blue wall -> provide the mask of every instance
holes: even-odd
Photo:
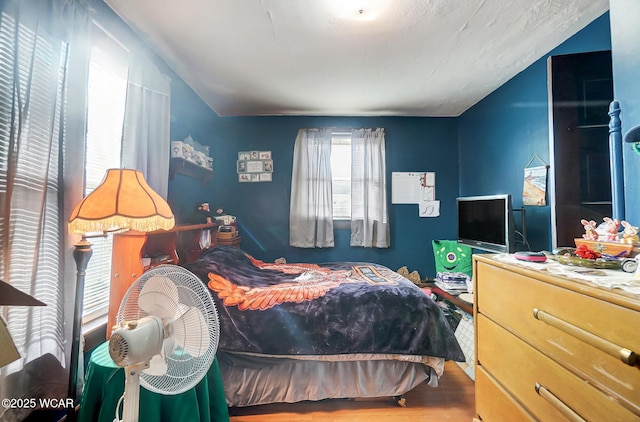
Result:
[[[623,134],[640,123],[640,45],[638,41],[640,37],[640,3],[636,0],[617,0],[611,2],[610,10],[612,33],[612,54],[614,81],[614,98],[620,102]],[[631,150],[630,144],[624,144],[623,149],[625,219],[635,225],[640,225],[640,155]]]
[[[461,196],[501,193],[512,193],[515,207],[521,207],[523,169],[535,153],[549,163],[549,135],[547,101],[547,57],[552,55],[611,49],[611,37],[608,12],[457,118],[377,117],[219,117],[182,81],[175,79],[172,87],[172,113],[171,136],[175,141],[190,136],[209,147],[214,160],[215,177],[204,189],[193,179],[179,175],[169,184],[169,199],[179,222],[183,222],[196,203],[207,201],[213,206],[219,205],[238,216],[243,249],[258,258],[268,260],[285,257],[291,262],[317,262],[343,260],[379,262],[393,269],[405,265],[425,276],[435,276],[431,239],[452,239],[456,238],[455,197]],[[394,205],[389,201],[392,241],[389,249],[353,248],[349,246],[349,230],[336,230],[336,247],[325,249],[301,249],[288,247],[288,226],[293,146],[297,130],[305,127],[384,127],[386,132],[388,185],[393,171],[434,171],[436,175],[436,198],[441,201],[441,216],[437,218],[419,218],[416,205]],[[273,183],[238,183],[236,169],[237,152],[247,150],[271,150],[274,161]],[[531,250],[550,249],[550,207],[527,207],[527,231]]]
[[[284,257],[291,262],[362,261],[378,262],[393,269],[406,265],[411,270],[418,270],[423,276],[435,274],[431,239],[449,239],[455,237],[455,212],[453,199],[457,196],[458,189],[456,120],[452,118],[371,117],[226,117],[218,120],[217,133],[220,141],[214,146],[217,198],[209,198],[209,202],[221,205],[238,217],[243,250],[266,261]],[[385,127],[389,213],[391,225],[391,247],[387,249],[349,247],[350,230],[335,230],[336,247],[321,249],[289,248],[289,206],[294,142],[298,129],[307,127]],[[443,201],[440,218],[419,218],[417,205],[391,205],[390,177],[392,171],[436,171],[436,197]],[[274,163],[273,181],[262,183],[238,183],[236,169],[237,152],[248,150],[271,150]]]
[[[189,136],[203,145],[215,146],[219,143],[218,130],[217,128],[221,120],[215,112],[198,97],[188,85],[178,77],[173,77],[171,91],[171,112],[170,135],[171,140],[183,140]],[[217,197],[215,181],[209,181],[203,188],[200,182],[186,176],[178,174],[169,182],[167,199],[173,210],[177,224],[184,224],[197,203],[209,202]],[[212,147],[209,155],[216,157]]]
[[[460,191],[461,196],[508,193],[513,197],[514,207],[520,208],[522,204],[523,170],[535,153],[549,164],[549,129],[547,83],[547,60],[549,56],[611,49],[609,14],[605,13],[581,31],[510,80],[458,118],[459,137]],[[526,207],[526,220],[528,240],[532,250],[549,250],[552,246],[550,229],[551,211],[548,205],[541,207]],[[519,214],[515,213],[516,221],[519,229]],[[536,160],[533,164],[541,164]]]

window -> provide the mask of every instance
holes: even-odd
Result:
[[[351,134],[350,132],[337,132],[332,134],[331,157],[333,216],[333,220],[350,220],[351,218]]]
[[[371,129],[353,129],[349,132],[338,133],[329,129],[299,129],[294,146],[294,165],[292,171],[292,182],[290,207],[289,244],[295,247],[334,247],[334,228],[351,228],[350,245],[366,247],[388,247],[390,238],[386,195],[385,137],[383,128]]]
[[[121,143],[127,84],[127,51],[103,31],[97,30],[91,53],[89,75],[85,180],[85,197],[101,183],[107,169],[121,167]],[[88,265],[85,283],[83,317],[83,322],[86,323],[106,315],[108,310],[111,269],[112,237],[91,237],[93,253]]]
[[[27,363],[48,352],[64,363],[64,349],[61,342],[64,337],[64,286],[60,281],[63,277],[62,258],[64,251],[61,239],[59,197],[63,188],[60,175],[59,132],[65,129],[63,106],[67,99],[64,81],[68,59],[68,45],[55,37],[38,32],[21,23],[3,9],[0,15],[0,124],[0,267],[0,279],[46,303],[45,307],[2,307],[1,312],[22,358],[3,368],[3,375],[19,370]]]

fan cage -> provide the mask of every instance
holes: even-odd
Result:
[[[151,391],[167,395],[179,394],[193,388],[205,376],[213,361],[219,343],[219,322],[217,310],[208,290],[200,279],[193,273],[182,267],[167,264],[155,267],[142,274],[129,288],[120,305],[116,318],[116,325],[121,326],[127,322],[137,320],[150,315],[138,306],[139,295],[147,281],[154,277],[165,277],[174,283],[179,297],[171,299],[175,304],[175,310],[194,307],[202,313],[207,326],[208,342],[203,339],[192,339],[197,343],[190,342],[191,350],[200,350],[199,356],[192,356],[179,347],[174,347],[173,351],[166,356],[167,372],[161,376],[147,374],[143,370],[140,376],[140,384]],[[185,326],[184,330],[188,332],[192,327]],[[209,344],[206,350],[201,350],[205,344]]]

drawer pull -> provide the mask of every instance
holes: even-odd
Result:
[[[590,345],[620,360],[626,364],[632,366],[636,365],[637,357],[635,352],[626,348],[617,345],[580,328],[565,321],[544,311],[534,308],[533,313],[535,318],[552,326]]]
[[[535,389],[537,394],[543,398],[553,406],[561,413],[571,421],[578,422],[587,422],[583,418],[542,385],[536,382]]]

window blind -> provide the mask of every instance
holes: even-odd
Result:
[[[45,307],[6,307],[0,308],[23,360],[14,362],[3,369],[10,373],[45,353],[52,353],[59,361],[64,361],[63,344],[64,335],[62,269],[62,235],[60,231],[59,196],[60,187],[59,168],[59,154],[60,112],[65,101],[64,80],[67,58],[67,44],[59,40],[36,35],[30,28],[17,24],[12,16],[2,12],[0,19],[0,126],[0,239],[0,278],[18,289],[35,297],[45,303]]]

